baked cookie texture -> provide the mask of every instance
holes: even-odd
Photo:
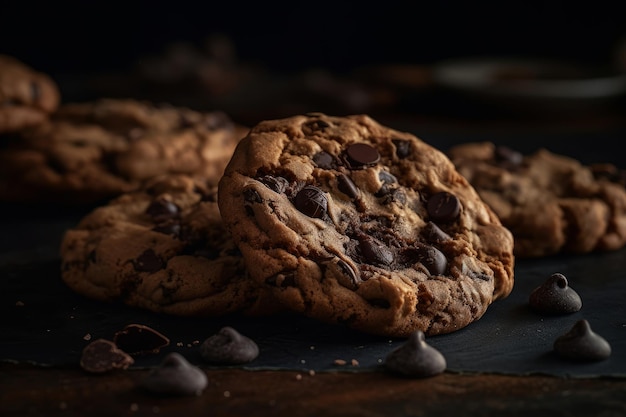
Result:
[[[586,166],[577,160],[567,156],[553,153],[546,149],[540,149],[531,154],[525,155],[513,149],[488,142],[475,142],[453,146],[447,153],[459,172],[466,177],[514,236],[514,254],[520,258],[535,258],[563,253],[578,254],[619,249],[626,243],[626,193],[619,170],[609,164],[598,164]]]
[[[286,118],[259,122],[239,144],[219,184],[218,203],[223,220],[242,253],[252,279],[264,286],[288,309],[325,322],[344,325],[357,330],[378,335],[406,337],[418,329],[429,335],[456,331],[479,319],[493,301],[507,296],[512,289],[514,260],[511,234],[444,154],[411,134],[385,127],[366,115],[335,117],[318,112]]]
[[[60,104],[60,91],[55,81],[47,74],[37,71],[14,57],[0,54],[0,133],[11,132],[41,123],[47,119],[49,114],[53,113]]]
[[[151,179],[143,189],[122,195],[90,212],[74,227],[65,232],[60,246],[62,280],[73,291],[86,297],[107,302],[117,302],[155,312],[183,316],[220,316],[233,313],[260,315],[273,313],[278,308],[269,298],[269,291],[264,291],[248,277],[241,254],[224,228],[215,199],[217,190],[198,180],[187,176],[174,175]]]
[[[98,203],[139,188],[143,182],[159,175],[168,174],[195,175],[216,186],[239,140],[247,133],[248,129],[233,122],[229,116],[221,111],[201,112],[186,108],[127,99],[101,99],[91,102],[62,104],[49,121],[21,131],[4,141],[0,149],[0,200],[21,202],[51,202],[67,204]]]

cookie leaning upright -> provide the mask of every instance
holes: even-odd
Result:
[[[216,185],[237,143],[248,129],[235,124],[223,111],[201,112],[186,108],[127,99],[100,99],[92,102],[62,104],[50,120],[35,127],[21,131],[12,138],[7,139],[0,150],[0,200],[18,202],[50,202],[70,205],[100,202],[140,187],[142,183],[158,175],[179,174],[198,176]]]
[[[456,331],[479,319],[494,300],[508,296],[513,287],[513,237],[445,155],[411,134],[390,129],[363,115],[336,117],[315,113],[259,123],[239,144],[219,184],[218,203],[223,220],[242,253],[252,278],[271,289],[274,296],[289,309],[326,322],[340,324],[368,333],[404,337],[418,329],[430,335]]]
[[[48,115],[56,110],[60,101],[60,93],[57,85],[53,79],[48,75],[35,70],[14,57],[0,54],[0,133],[16,131],[27,127],[36,125],[47,119]]]

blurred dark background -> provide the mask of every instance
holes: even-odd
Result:
[[[54,74],[95,70],[115,70],[127,68],[144,55],[160,53],[168,42],[179,41],[202,43],[207,36],[214,33],[226,34],[234,41],[240,60],[259,62],[276,71],[297,71],[314,66],[343,72],[359,66],[383,63],[430,63],[449,58],[468,56],[519,55],[568,59],[605,64],[613,60],[614,48],[626,33],[626,19],[619,2],[441,1],[418,2],[379,1],[369,2],[311,1],[282,2],[194,1],[95,1],[61,0],[57,1],[3,0],[0,4],[0,52],[17,56],[29,64]]]

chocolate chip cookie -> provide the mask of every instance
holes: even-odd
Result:
[[[181,174],[198,176],[216,185],[238,141],[246,134],[248,129],[235,123],[224,112],[201,112],[186,108],[132,100],[114,99],[102,99],[92,102],[62,104],[50,121],[22,131],[11,140],[3,141],[0,148],[0,199],[6,201],[29,202],[50,202],[70,204],[98,203],[138,188],[145,181],[162,174]]]
[[[60,250],[62,279],[70,289],[87,297],[108,302],[116,302],[156,312],[184,316],[219,316],[232,313],[259,315],[274,312],[276,305],[268,301],[267,295],[248,276],[240,253],[223,226],[215,198],[215,191],[199,180],[186,176],[166,176],[152,179],[144,189],[119,196],[106,205],[97,208],[83,218],[74,228],[67,230],[63,237]]]
[[[325,322],[344,325],[363,332],[388,336],[407,337],[418,329],[429,335],[451,332],[462,328],[479,319],[493,301],[507,296],[512,289],[514,260],[511,234],[444,154],[413,135],[383,126],[366,115],[335,117],[318,113],[260,122],[239,144],[219,184],[218,203],[222,217],[242,253],[252,278],[259,284],[270,288],[274,297],[291,310]]]
[[[36,125],[46,120],[49,114],[56,110],[60,101],[60,93],[56,82],[47,74],[37,71],[14,57],[0,54],[0,133],[16,131],[26,127]]]
[[[580,254],[618,249],[626,243],[626,191],[616,168],[609,170],[606,165],[586,166],[570,157],[553,153],[546,149],[540,149],[531,154],[525,155],[511,148],[497,145],[491,142],[460,144],[448,150],[448,155],[460,173],[466,177],[514,236],[514,254],[521,258],[536,258],[562,253]]]

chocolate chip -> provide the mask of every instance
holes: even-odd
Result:
[[[316,218],[320,218],[324,217],[327,211],[328,201],[324,192],[320,189],[314,186],[306,186],[301,190],[299,191],[295,198],[295,205],[298,210],[310,217]]]
[[[599,361],[607,359],[611,354],[611,346],[604,338],[597,334],[592,330],[588,321],[583,319],[577,322],[568,332],[558,337],[555,341],[553,347],[556,353],[565,358],[581,361]]]
[[[126,369],[134,363],[134,359],[124,351],[118,348],[114,342],[104,339],[97,339],[88,344],[83,350],[80,361],[81,368],[88,372],[95,373],[103,373],[118,369]]]
[[[200,346],[200,353],[202,358],[206,361],[211,363],[231,365],[247,363],[253,361],[259,354],[259,349],[257,344],[251,339],[241,334],[233,328],[227,326],[222,328],[219,332],[206,339]]]
[[[582,308],[582,300],[577,292],[568,286],[568,281],[566,277],[559,273],[554,273],[541,285],[535,288],[531,293],[529,297],[529,306],[538,312],[552,314],[561,314],[572,313],[578,311]]]
[[[390,265],[394,260],[393,253],[388,248],[388,247],[378,240],[368,235],[359,236],[359,247],[361,252],[368,262],[377,265]]]
[[[260,181],[270,189],[278,193],[284,193],[288,187],[289,183],[287,179],[283,177],[278,177],[267,175],[260,178]],[[260,200],[260,195],[259,198]],[[262,201],[257,201],[260,202]]]
[[[334,269],[339,273],[335,274],[338,283],[344,287],[352,290],[356,290],[362,281],[352,267],[346,262],[339,258],[336,263],[331,265],[337,268]]]
[[[351,167],[356,169],[376,164],[380,159],[380,155],[378,151],[373,147],[367,144],[363,143],[354,143],[349,146],[346,150],[347,161]]]
[[[443,242],[452,238],[434,223],[429,221],[424,227],[421,232],[422,236],[432,242]]]
[[[398,158],[403,159],[410,155],[410,142],[405,140],[395,139],[393,139],[392,142],[395,145],[396,149],[396,154]]]
[[[444,254],[436,248],[432,246],[418,243],[415,246],[416,253],[420,263],[424,265],[432,275],[440,275],[444,274],[447,268],[447,260]]]
[[[359,194],[359,190],[354,183],[348,176],[343,174],[339,174],[337,178],[337,186],[340,191],[345,194],[352,199],[357,198]]]
[[[382,170],[381,169],[378,176],[381,182],[385,184],[395,184],[398,182],[396,177],[392,174],[386,171]]]
[[[427,205],[427,210],[430,217],[433,221],[438,223],[441,222],[446,223],[455,220],[458,216],[460,212],[460,203],[457,197],[450,193],[444,191],[433,194],[428,200]]]
[[[163,260],[151,249],[147,249],[135,260],[133,262],[134,269],[139,272],[155,272],[163,268],[164,264]]]
[[[168,221],[158,224],[152,228],[153,231],[164,234],[174,236],[176,237],[180,235],[181,229],[180,223],[176,221]]]
[[[178,216],[180,209],[175,203],[163,198],[159,198],[155,200],[147,207],[146,212],[157,223],[158,223],[174,218]]]
[[[336,167],[336,162],[334,157],[330,154],[324,151],[321,151],[313,156],[313,161],[319,168],[326,169],[332,169]]]
[[[385,368],[391,372],[411,377],[430,377],[441,373],[445,371],[447,364],[445,357],[436,349],[426,343],[423,331],[417,330],[411,334],[405,343],[388,354],[384,363]]]
[[[502,166],[506,168],[514,168],[520,165],[523,161],[523,156],[520,152],[516,151],[511,148],[501,145],[496,147],[494,152],[494,156],[497,162]]]
[[[133,355],[137,354],[158,353],[161,348],[168,346],[170,342],[168,338],[159,332],[147,326],[139,324],[129,324],[123,329],[115,333],[113,340],[118,347],[127,353]]]
[[[185,396],[200,396],[209,383],[206,374],[199,368],[190,364],[180,353],[172,352],[167,355],[158,367],[153,369],[139,384],[139,387],[151,393],[162,395]]]
[[[243,191],[244,200],[248,203],[262,203],[263,201],[262,197],[259,194],[255,189],[251,188],[248,188]]]

